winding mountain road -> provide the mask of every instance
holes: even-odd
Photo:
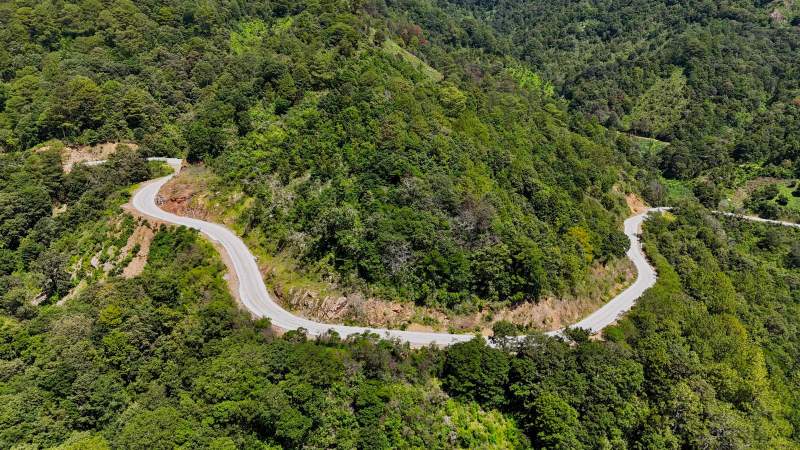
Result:
[[[267,289],[255,258],[246,245],[234,232],[222,225],[169,213],[159,208],[157,199],[160,189],[181,170],[182,160],[175,158],[148,158],[168,163],[174,170],[173,174],[146,182],[137,189],[133,195],[131,205],[139,213],[167,223],[184,226],[198,230],[214,242],[218,243],[226,253],[238,280],[239,297],[245,308],[255,316],[270,318],[273,325],[285,330],[305,329],[309,336],[322,336],[333,330],[342,337],[368,332],[390,339],[397,339],[418,347],[433,344],[440,346],[471,340],[475,335],[411,331],[321,323],[297,316],[282,308],[273,298]],[[627,255],[637,269],[637,278],[633,284],[600,308],[573,326],[597,332],[616,321],[620,316],[631,309],[639,297],[657,281],[657,272],[648,262],[639,239],[642,224],[650,213],[663,211],[669,208],[650,208],[644,212],[633,216],[624,221],[624,231],[631,244]],[[726,213],[722,213],[743,219],[792,226],[800,225]],[[558,330],[547,334],[558,335],[564,330]],[[96,160],[93,164],[103,163]]]
[[[274,326],[287,330],[305,329],[309,336],[319,336],[334,331],[342,337],[369,332],[390,339],[397,339],[418,347],[432,344],[443,346],[472,339],[475,335],[428,332],[421,332],[321,323],[297,316],[284,309],[273,299],[265,285],[256,260],[246,245],[234,232],[222,225],[188,217],[180,216],[165,211],[158,206],[158,194],[161,188],[181,170],[182,160],[175,158],[148,158],[168,163],[174,170],[173,174],[146,182],[134,192],[131,202],[132,208],[144,215],[165,222],[198,230],[212,241],[219,244],[226,253],[238,280],[239,297],[245,308],[257,317],[268,317]],[[649,213],[663,210],[663,208],[652,208],[643,213],[630,217],[624,222],[625,232],[631,243],[627,255],[634,264],[638,273],[636,281],[624,291],[574,326],[597,332],[615,321],[622,314],[630,310],[643,292],[655,284],[657,277],[655,270],[647,261],[638,237],[643,222]],[[552,335],[560,334],[560,330],[548,333]],[[97,161],[91,164],[103,163]]]

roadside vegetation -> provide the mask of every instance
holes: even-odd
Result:
[[[0,317],[0,448],[17,448],[21,446],[79,448],[171,449],[179,446],[198,448],[367,448],[452,447],[471,448],[487,444],[495,448],[525,448],[528,441],[511,419],[495,411],[485,411],[473,403],[450,400],[435,379],[442,355],[432,350],[416,351],[372,338],[360,338],[346,344],[332,338],[319,343],[307,342],[302,334],[290,333],[279,339],[269,332],[269,321],[253,321],[233,303],[222,276],[225,269],[210,244],[202,242],[196,232],[185,229],[161,229],[154,236],[145,272],[129,281],[119,277],[94,285],[62,306],[44,304],[21,316],[4,308]]]
[[[745,189],[743,205],[746,209],[762,217],[770,219],[778,219],[800,223],[800,187],[797,180],[788,181],[777,179],[772,179],[758,185],[749,192]]]
[[[251,47],[225,70],[234,86],[250,86],[255,75],[252,60],[286,61],[261,92],[249,97],[243,114],[258,120],[229,139],[218,139],[212,130],[224,122],[235,123],[234,116],[218,117],[230,86],[212,85],[197,109],[210,117],[193,123],[189,159],[204,160],[228,185],[238,187],[254,202],[243,214],[245,230],[258,230],[271,247],[295,257],[303,266],[369,296],[412,301],[425,306],[452,308],[488,301],[524,301],[567,292],[586,276],[591,263],[622,256],[626,242],[618,226],[625,211],[622,196],[611,191],[625,162],[612,137],[600,129],[572,130],[567,124],[571,116],[545,91],[521,82],[509,67],[489,68],[481,80],[470,80],[456,60],[436,64],[448,67],[448,76],[441,83],[420,72],[419,65],[385,50],[385,41],[358,33],[331,49],[330,79],[300,78],[311,67],[307,55],[329,50],[324,31],[340,27],[335,22],[301,27],[318,21],[310,9],[297,14],[291,27],[267,32],[261,45]],[[412,49],[424,42],[416,27],[398,29],[398,39]],[[362,29],[372,20],[367,16],[345,16],[354,29]],[[316,36],[307,29],[320,29]]]
[[[276,336],[266,320],[254,321],[236,307],[225,286],[224,268],[213,248],[188,229],[160,228],[153,239],[144,272],[128,280],[112,273],[59,306],[49,301],[21,308],[4,297],[0,321],[0,445],[9,448],[26,443],[42,447],[59,445],[100,448],[172,448],[176,446],[227,448],[331,447],[366,448],[434,447],[439,448],[631,448],[740,447],[791,448],[798,425],[798,389],[794,366],[797,360],[795,304],[800,292],[800,231],[718,217],[699,207],[685,207],[647,222],[645,244],[659,271],[659,280],[626,318],[604,331],[605,341],[592,340],[581,330],[568,331],[566,340],[536,334],[517,344],[505,337],[527,331],[505,321],[495,325],[494,349],[478,340],[444,349],[417,349],[367,336],[341,341],[334,335],[310,342],[300,331]],[[3,282],[28,275],[19,268]]]
[[[510,320],[517,324],[540,330],[555,330],[577,321],[617,294],[631,283],[635,276],[631,263],[625,258],[616,258],[606,261],[596,261],[590,266],[588,274],[577,282],[569,292],[559,295],[545,295],[535,302],[518,302],[511,299],[484,300],[480,299],[452,306],[415,304],[401,298],[390,300],[385,297],[365,296],[363,291],[341,282],[331,268],[309,267],[290,250],[275,247],[274,242],[261,228],[249,228],[244,213],[257,201],[238,190],[226,185],[208,168],[201,165],[193,165],[184,168],[179,175],[165,185],[161,192],[164,202],[161,207],[173,213],[225,224],[244,238],[248,246],[256,255],[270,290],[284,307],[299,315],[323,322],[406,329],[446,331],[460,333],[490,333],[493,323],[499,320]]]
[[[127,200],[125,190],[132,184],[149,178],[151,173],[146,161],[135,152],[122,149],[112,157],[106,165],[94,167],[78,165],[68,175],[63,172],[59,153],[57,149],[20,153],[0,154],[0,278],[5,289],[1,289],[3,302],[9,313],[25,316],[31,304],[56,302],[68,294],[81,280],[94,280],[112,271],[120,271],[125,256],[118,253],[125,244],[135,225],[131,218],[118,218],[119,206]]]
[[[548,338],[531,337],[521,346],[497,336],[496,341],[515,352],[509,354],[476,341],[448,348],[443,371],[443,384],[455,396],[498,408],[515,417],[535,448],[796,448],[800,424],[797,370],[800,285],[800,230],[718,217],[699,207],[685,207],[673,213],[656,216],[645,224],[646,248],[660,275],[657,283],[619,323],[604,330],[605,342],[596,342],[577,331],[566,333],[575,345]]]

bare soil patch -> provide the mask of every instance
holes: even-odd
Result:
[[[73,147],[65,146],[61,151],[61,156],[63,169],[67,174],[71,171],[75,164],[91,161],[103,160],[108,159],[111,155],[115,153],[120,145],[124,145],[134,150],[138,150],[138,145],[133,143],[111,142],[89,146],[79,146]],[[45,150],[47,147],[43,147]]]
[[[209,170],[202,166],[185,166],[179,175],[170,180],[162,189],[159,194],[161,202],[160,207],[166,211],[178,215],[196,218],[203,220],[214,220],[219,218],[217,214],[212,214],[207,202],[209,195],[208,182]]]
[[[131,278],[141,274],[145,266],[149,253],[150,245],[153,239],[154,233],[149,224],[145,223],[138,226],[133,232],[125,246],[121,251],[121,255],[127,255],[138,247],[138,251],[133,255],[131,260],[121,273],[124,278]]]
[[[627,259],[618,259],[606,265],[597,264],[591,269],[586,281],[578,293],[560,298],[548,297],[536,303],[524,303],[510,309],[497,313],[498,320],[506,320],[511,322],[549,331],[556,330],[577,322],[620,293],[635,280],[636,271],[631,261]]]
[[[364,297],[358,293],[335,296],[321,296],[309,289],[296,287],[286,288],[279,282],[272,283],[272,287],[280,303],[289,309],[306,317],[323,322],[351,322],[369,326],[399,328],[420,331],[444,331],[477,332],[490,336],[492,325],[502,319],[520,325],[546,331],[557,330],[578,321],[621,292],[632,283],[636,275],[635,269],[628,259],[619,259],[605,265],[597,264],[591,270],[584,285],[578,288],[579,292],[561,297],[547,297],[535,302],[525,302],[509,307],[486,307],[470,314],[456,314],[405,302],[400,302]]]
[[[625,196],[626,203],[633,214],[638,214],[646,211],[648,207],[644,200],[638,197],[635,193],[630,193]]]

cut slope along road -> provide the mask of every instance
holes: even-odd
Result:
[[[173,174],[143,183],[134,193],[131,202],[132,207],[141,214],[168,223],[185,226],[197,230],[224,249],[238,281],[238,292],[241,303],[256,318],[269,318],[274,326],[287,330],[304,329],[309,336],[322,336],[334,331],[344,338],[356,334],[373,333],[385,338],[407,342],[414,346],[438,345],[444,346],[473,339],[475,335],[431,332],[423,332],[321,323],[297,316],[281,307],[270,294],[264,282],[256,260],[244,242],[234,232],[222,225],[188,217],[180,216],[165,211],[158,206],[159,191],[169,180],[181,170],[182,160],[175,158],[148,158],[169,164],[174,170]],[[639,239],[642,224],[649,214],[663,211],[668,208],[651,208],[624,221],[624,231],[631,244],[627,255],[637,269],[636,281],[621,293],[585,318],[572,326],[587,329],[594,333],[613,323],[623,314],[631,309],[639,297],[657,281],[656,270],[648,262]],[[560,334],[563,330],[548,332],[551,336]],[[90,164],[98,164],[104,161],[94,161]]]

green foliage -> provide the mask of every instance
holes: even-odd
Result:
[[[74,285],[73,278],[79,278],[81,273],[76,273],[73,258],[87,250],[76,244],[85,226],[95,226],[94,233],[98,231],[93,222],[106,215],[107,210],[121,203],[117,193],[119,189],[150,177],[151,173],[145,160],[138,154],[123,146],[106,164],[94,167],[78,166],[68,175],[62,172],[57,143],[50,143],[50,149],[0,155],[0,252],[3,256],[0,266],[0,285],[4,286],[1,303],[3,311],[14,316],[28,318],[32,300],[37,302],[64,297]]]
[[[555,94],[555,88],[550,82],[542,80],[540,76],[525,66],[517,65],[519,66],[507,68],[506,72],[508,75],[519,83],[520,87],[533,90],[535,92],[543,94],[549,97],[553,97]]]
[[[210,245],[199,240],[196,230],[162,228],[154,236],[144,274],[129,280],[111,277],[106,283],[95,284],[63,306],[40,307],[31,319],[20,322],[0,317],[0,447],[20,445],[67,448],[320,448],[395,448],[448,447],[525,448],[528,442],[512,421],[495,411],[485,411],[476,404],[450,401],[436,383],[438,351],[431,349],[412,350],[407,346],[363,336],[344,342],[336,340],[309,341],[277,338],[236,308],[223,279],[224,268]],[[164,289],[165,273],[173,286]]]
[[[3,249],[3,259],[11,262],[0,275],[0,447],[115,448],[279,448],[320,447],[404,448],[470,446],[479,441],[493,448],[525,448],[528,442],[512,421],[496,411],[486,412],[475,403],[463,404],[448,400],[432,377],[438,374],[440,355],[432,349],[419,350],[365,336],[346,342],[334,338],[317,343],[287,335],[285,340],[273,337],[267,320],[253,321],[238,309],[228,294],[223,267],[211,245],[201,242],[195,230],[160,228],[152,239],[144,272],[134,279],[118,279],[116,270],[99,279],[88,258],[98,253],[106,263],[107,249],[122,248],[136,223],[129,217],[113,221],[129,184],[157,175],[161,167],[149,167],[141,156],[123,147],[105,164],[91,167],[79,165],[69,174],[62,174],[58,159],[45,152],[22,152],[0,156],[0,192],[11,198],[40,185],[43,212],[34,216],[24,208],[8,208],[0,227],[12,231],[11,224],[30,220],[33,225],[16,230]],[[59,306],[48,300],[62,298],[80,281],[82,289],[72,291],[67,302]]]
[[[792,415],[775,417],[777,411],[793,410],[797,402],[785,378],[792,369],[786,365],[787,337],[763,332],[775,318],[776,312],[795,307],[786,301],[796,296],[793,282],[783,283],[798,276],[784,263],[789,252],[786,236],[797,234],[793,229],[754,224],[726,218],[722,225],[696,210],[686,210],[677,215],[677,220],[656,220],[647,226],[647,239],[658,244],[658,250],[676,270],[683,288],[662,286],[643,299],[644,309],[627,320],[641,331],[629,337],[634,342],[650,341],[649,346],[661,339],[683,347],[678,360],[674,350],[662,346],[661,369],[657,372],[660,380],[650,380],[654,387],[660,382],[670,384],[669,379],[677,376],[690,384],[673,388],[697,391],[700,384],[709,383],[716,396],[685,398],[687,393],[672,393],[685,409],[688,404],[700,402],[715,425],[708,425],[698,418],[680,425],[687,433],[703,433],[708,426],[719,426],[730,431],[731,446],[762,439],[767,447],[784,446],[792,427],[797,427]],[[643,325],[654,321],[647,310],[657,308],[659,326],[645,333]],[[681,375],[675,373],[675,363],[686,364],[688,370]],[[707,441],[708,437],[695,436],[695,446]],[[738,348],[731,354],[722,348]],[[771,243],[766,248],[762,245],[765,238]],[[671,296],[671,306],[666,303]]]
[[[392,40],[386,39],[380,44],[385,51],[390,54],[399,56],[414,67],[420,70],[432,81],[440,81],[443,79],[443,75],[438,71],[416,56],[403,48]]]
[[[511,322],[505,320],[501,320],[494,323],[492,327],[493,337],[500,339],[521,334],[521,331],[519,326]]]
[[[657,137],[666,136],[669,132],[679,121],[688,102],[684,92],[686,87],[686,78],[681,69],[674,69],[668,78],[658,80],[638,98],[630,113],[622,118],[622,122],[625,127],[635,132]]]
[[[700,203],[709,208],[717,208],[722,196],[721,192],[714,182],[710,181],[700,181],[695,186],[693,190],[694,195]]]
[[[263,20],[257,19],[240,24],[240,30],[232,32],[230,38],[230,47],[234,54],[239,55],[252,50],[259,45],[262,39],[266,37],[268,32],[266,24]]]
[[[724,178],[734,164],[753,162],[768,165],[787,165],[797,172],[800,101],[800,81],[796,69],[800,40],[796,32],[797,8],[792,2],[727,0],[718,2],[680,2],[603,0],[591,4],[561,0],[551,2],[450,0],[441,4],[448,19],[441,19],[439,10],[404,1],[403,6],[411,10],[409,15],[439,32],[430,34],[431,43],[441,42],[519,58],[572,102],[571,107],[607,126],[668,141],[672,145],[660,157],[659,165],[669,177],[692,178],[709,172]],[[472,36],[489,35],[479,40]]]
[[[454,396],[496,406],[516,419],[536,448],[741,448],[749,445],[766,448],[796,448],[798,419],[797,379],[794,375],[797,352],[795,330],[798,289],[799,230],[711,216],[697,206],[685,207],[673,214],[654,217],[645,224],[645,247],[660,275],[657,284],[645,293],[633,310],[616,325],[605,330],[608,342],[596,342],[572,332],[567,333],[572,343],[539,335],[501,343],[508,353],[490,349],[477,340],[448,348],[442,372],[445,388]],[[502,402],[485,393],[505,392]],[[500,373],[488,367],[504,367]]]
[[[590,264],[623,255],[627,244],[619,229],[621,196],[610,191],[625,160],[615,152],[616,144],[600,131],[588,137],[565,126],[568,116],[542,80],[517,65],[479,81],[465,80],[459,65],[441,61],[455,75],[440,83],[418,72],[415,61],[390,57],[385,53],[397,43],[382,41],[377,49],[373,38],[321,21],[317,35],[298,25],[319,22],[305,11],[293,17],[292,25],[280,29],[280,39],[268,39],[250,55],[269,62],[265,69],[227,69],[199,108],[225,116],[193,122],[189,135],[190,158],[205,158],[228,186],[243,192],[254,199],[241,218],[245,230],[257,230],[269,248],[282,250],[322,276],[377,295],[446,308],[458,307],[484,300],[511,302],[537,299],[544,294],[565,292],[584,276]],[[218,102],[240,108],[229,91],[250,91],[253,75],[266,79],[264,92],[255,92],[244,101],[249,121],[245,126]],[[238,126],[238,138],[212,139],[225,123]],[[341,24],[359,23],[364,17],[342,15]],[[298,48],[283,45],[291,35]],[[401,28],[416,37],[417,28]],[[574,225],[585,232],[576,238]],[[341,48],[359,47],[357,53]]]
[[[444,387],[453,394],[459,397],[480,402],[496,408],[505,403],[504,387],[508,379],[508,360],[502,351],[488,347],[483,339],[476,338],[467,343],[454,345],[448,349],[446,361],[443,372],[443,379]]]
[[[797,231],[719,218],[691,205],[694,198],[711,207],[748,167],[790,176],[798,173],[797,33],[781,20],[767,18],[768,4],[745,2],[427,2],[168,2],[7,2],[0,4],[0,375],[0,447],[129,448],[477,448],[794,448],[800,428],[797,333],[800,252]],[[411,348],[368,336],[311,340],[300,330],[275,338],[264,321],[253,322],[234,306],[213,249],[188,229],[158,229],[144,274],[128,281],[112,275],[99,283],[85,257],[120,245],[133,223],[122,221],[118,236],[107,236],[107,219],[125,199],[120,189],[154,174],[140,155],[124,148],[105,165],[61,173],[58,142],[22,151],[54,138],[73,144],[125,139],[138,141],[146,154],[178,154],[210,165],[226,187],[246,195],[239,224],[327,278],[374,294],[445,307],[526,300],[570,291],[595,262],[622,256],[628,243],[618,226],[626,210],[619,187],[643,184],[651,201],[682,203],[681,209],[645,224],[646,248],[659,272],[659,282],[598,342],[579,329],[566,333],[568,340],[535,335],[516,341],[508,325],[497,326],[499,350],[478,339],[443,350]],[[753,208],[766,216],[778,216],[794,202],[785,186],[758,193]],[[600,125],[657,136],[670,145],[651,142],[644,153],[637,142]],[[658,166],[671,181],[647,171]],[[52,302],[74,292],[64,307]]]
[[[778,219],[795,222],[800,221],[800,190],[792,185],[793,181],[783,181],[776,183],[771,183],[761,186],[753,191],[744,201],[744,207],[763,217],[773,219]]]
[[[295,332],[278,338],[238,310],[229,295],[215,251],[191,230],[161,228],[153,239],[144,274],[131,280],[113,278],[84,290],[64,306],[30,305],[27,295],[28,283],[41,283],[46,272],[35,263],[4,278],[3,311],[17,318],[0,318],[0,444],[77,447],[171,448],[176,446],[238,448],[299,446],[366,448],[429,447],[545,448],[740,447],[748,443],[763,448],[791,447],[797,427],[798,390],[792,372],[797,357],[792,331],[800,254],[796,230],[714,219],[698,209],[685,207],[674,214],[653,218],[645,227],[646,247],[659,271],[659,280],[630,314],[607,332],[610,342],[593,341],[578,332],[569,332],[571,342],[539,335],[503,342],[504,349],[490,348],[481,338],[440,350],[418,349],[365,336],[345,341],[331,337],[314,342]],[[66,234],[45,251],[62,252],[73,234]],[[109,167],[139,167],[135,159],[124,159]],[[510,327],[497,325],[498,334],[511,334]],[[91,168],[102,180],[103,167]],[[66,215],[81,202],[68,203]]]
[[[587,274],[589,266],[623,254],[627,244],[619,229],[624,209],[621,195],[613,189],[622,169],[634,171],[625,160],[626,145],[597,125],[569,113],[546,78],[508,55],[477,55],[454,48],[462,36],[490,46],[498,42],[489,29],[474,21],[448,21],[430,5],[432,17],[416,18],[424,5],[298,2],[293,4],[211,1],[196,3],[171,0],[158,2],[48,2],[34,8],[0,5],[2,49],[24,49],[25,58],[8,58],[1,72],[0,148],[14,152],[53,138],[76,144],[125,139],[137,141],[146,155],[181,155],[210,164],[229,190],[242,190],[251,198],[239,219],[244,228],[268,237],[267,246],[287,253],[319,276],[371,294],[446,308],[465,307],[487,301],[512,302],[565,293]],[[15,249],[22,235],[48,209],[42,192],[27,192],[39,201],[26,203],[13,196],[0,197],[0,215],[8,228],[3,237]],[[77,174],[68,180],[68,200],[77,200],[83,193]],[[445,32],[457,33],[458,39],[444,39]]]
[[[579,425],[577,412],[565,401],[557,395],[543,392],[534,402],[532,406],[536,419],[533,425],[535,432],[534,444],[537,448],[548,449],[578,449],[583,447],[577,438],[576,431]]]
[[[41,219],[49,215],[51,210],[51,200],[46,190],[40,186],[21,186],[19,190],[15,189],[0,194],[0,220],[2,224],[0,235],[4,247],[17,248],[22,237]]]

